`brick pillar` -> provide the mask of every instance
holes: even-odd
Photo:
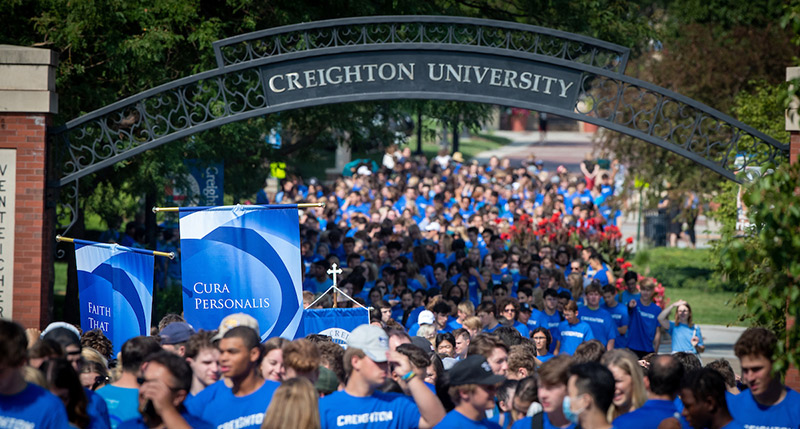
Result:
[[[53,114],[57,113],[57,96],[55,92],[55,68],[58,56],[50,50],[0,45],[0,307],[3,318],[16,320],[25,326],[41,328],[49,322],[52,312],[53,258],[53,216],[46,209],[47,126],[51,124]]]
[[[786,116],[785,129],[790,132],[790,163],[798,162],[798,156],[800,156],[800,122],[798,116],[798,101],[794,100],[791,104]],[[785,378],[785,384],[797,391],[800,391],[800,373],[796,367],[790,365]],[[800,77],[800,67],[789,67],[786,71],[787,82]],[[795,325],[795,318],[787,314],[786,328],[787,332]]]

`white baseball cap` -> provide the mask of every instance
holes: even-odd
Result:
[[[423,310],[423,311],[419,313],[417,322],[419,325],[428,324],[433,324],[435,320],[434,313],[428,310]]]
[[[385,331],[381,328],[373,325],[363,324],[354,329],[350,334],[347,343],[348,348],[354,348],[362,350],[373,362],[384,362],[388,361],[387,354],[389,350],[389,338]]]

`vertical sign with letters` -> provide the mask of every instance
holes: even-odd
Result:
[[[16,149],[0,149],[0,318],[13,319],[13,294],[14,262],[15,214],[16,166]]]

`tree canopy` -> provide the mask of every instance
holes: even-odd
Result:
[[[258,2],[251,0],[204,1],[182,0],[107,1],[79,0],[14,0],[0,4],[0,15],[14,18],[0,29],[0,43],[47,48],[59,53],[57,80],[61,108],[55,122],[63,122],[144,90],[215,67],[212,42],[227,37],[278,26],[334,18],[377,15],[449,15],[491,18],[533,24],[588,35],[635,48],[644,47],[652,32],[637,3],[628,1],[583,1],[570,3],[549,1],[439,0],[430,2],[349,0],[330,5],[325,2],[301,1]],[[132,216],[137,207],[129,203],[145,193],[155,194],[160,202],[167,179],[186,170],[181,161],[190,157],[210,162],[224,157],[226,193],[236,200],[253,195],[268,174],[268,161],[306,162],[316,152],[332,148],[338,143],[350,144],[356,150],[389,141],[390,132],[374,120],[376,116],[386,119],[419,113],[440,119],[450,129],[455,121],[474,125],[487,117],[490,107],[449,102],[404,102],[400,101],[327,106],[287,112],[228,125],[141,154],[82,181],[81,193],[87,210],[106,216],[114,214]],[[279,122],[289,137],[279,151],[264,144],[264,136]],[[120,193],[130,195],[127,205],[117,202]]]
[[[628,69],[628,73],[691,98],[752,125],[734,110],[737,95],[754,93],[766,86],[774,87],[782,84],[785,78],[785,69],[800,52],[792,41],[793,31],[780,25],[783,9],[779,0],[765,0],[744,3],[719,1],[676,0],[648,9],[659,38],[653,41],[651,50],[634,59]],[[706,171],[683,157],[635,139],[613,133],[605,133],[599,142],[601,151],[613,154],[629,167],[633,175],[651,184],[648,190],[650,205],[655,205],[665,191],[680,194],[696,191],[704,203],[723,189],[726,181],[722,177],[708,176]],[[771,119],[782,125],[784,116],[779,113]]]

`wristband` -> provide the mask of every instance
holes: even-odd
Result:
[[[411,371],[401,377],[401,380],[407,382],[416,376],[416,374],[413,370]]]

